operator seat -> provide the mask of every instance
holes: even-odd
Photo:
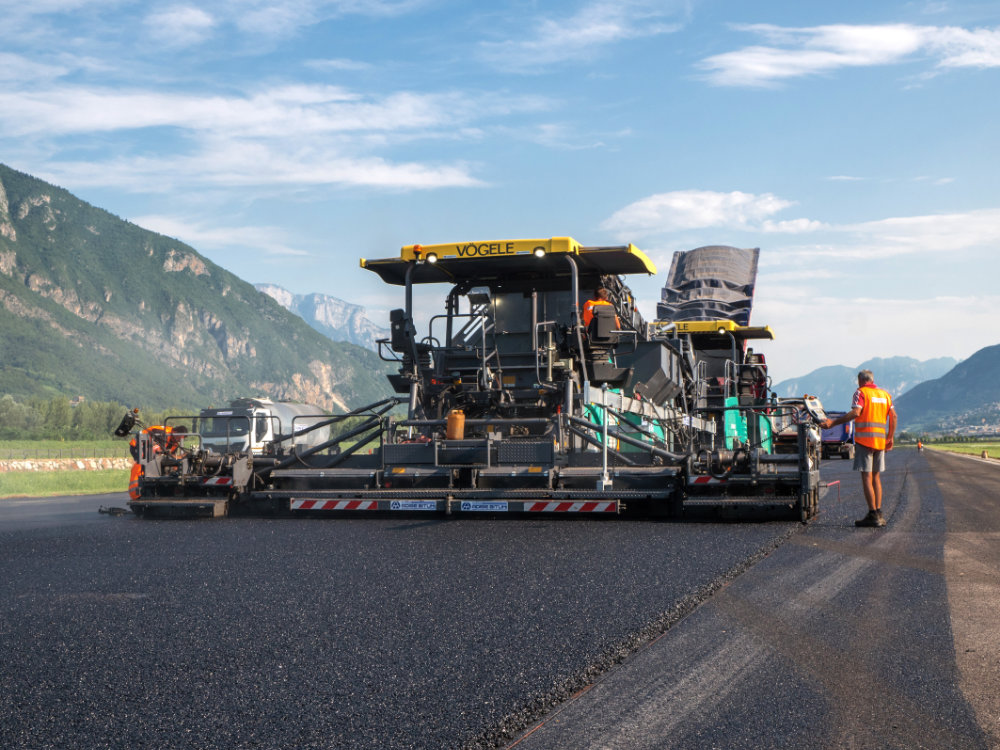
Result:
[[[612,387],[621,387],[630,377],[633,369],[617,367],[614,363],[614,350],[619,341],[618,324],[615,308],[610,305],[595,305],[593,309],[593,317],[587,329],[587,362],[589,379],[596,385],[607,384]]]

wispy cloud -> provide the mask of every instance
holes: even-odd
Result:
[[[326,21],[347,16],[390,18],[413,12],[436,0],[207,0],[150,6],[138,0],[0,0],[0,38],[12,38],[19,42],[25,37],[37,39],[65,39],[63,32],[68,21],[73,27],[73,43],[90,49],[103,42],[120,47],[134,43],[141,47],[151,38],[169,47],[187,47],[206,42],[214,36],[209,31],[224,30],[255,40],[257,44],[292,38],[304,28]],[[141,39],[133,34],[118,33],[124,28],[131,28],[134,20],[144,20],[149,38]]]
[[[282,228],[270,226],[220,226],[216,223],[209,224],[185,218],[151,214],[134,218],[133,223],[155,232],[178,239],[185,243],[199,248],[220,249],[233,248],[254,250],[267,255],[304,256],[310,253],[290,245],[285,232]]]
[[[373,66],[369,63],[362,61],[340,58],[333,58],[329,59],[317,59],[305,61],[304,65],[309,68],[322,71],[359,71],[371,69]]]
[[[418,190],[451,187],[475,187],[483,184],[465,163],[438,165],[415,162],[393,162],[381,157],[350,157],[331,149],[312,148],[295,150],[271,144],[253,143],[230,143],[179,157],[124,157],[109,161],[49,162],[42,176],[60,184],[113,187],[136,192],[164,192],[187,186],[240,187],[317,186],[368,187],[394,190]]]
[[[385,95],[364,94],[334,86],[301,84],[267,88],[244,95],[225,95],[63,86],[0,91],[0,127],[10,134],[27,135],[42,133],[57,134],[99,132],[154,127],[169,127],[242,136],[285,137],[322,133],[417,131],[424,129],[449,128],[481,118],[543,110],[549,106],[541,97],[515,97],[493,94],[395,92]]]
[[[566,17],[544,16],[519,25],[517,38],[500,41],[484,41],[479,44],[479,56],[489,64],[500,69],[516,72],[536,72],[552,64],[591,59],[601,47],[631,39],[674,32],[680,29],[686,5],[682,3],[659,0],[596,0],[585,4],[576,14]]]
[[[152,129],[168,129],[182,136],[179,146],[133,156],[121,155],[103,162],[49,162],[46,174],[75,185],[119,185],[142,190],[161,190],[178,185],[329,184],[405,189],[476,186],[482,184],[465,161],[447,164],[395,161],[376,153],[396,143],[461,137],[462,127],[473,130],[478,119],[492,120],[514,113],[534,112],[549,106],[543,99],[486,94],[394,92],[380,97],[331,86],[299,85],[269,88],[241,96],[59,86],[0,91],[0,131],[12,136],[48,139],[119,132],[122,150],[127,151],[126,143]]]
[[[51,80],[66,74],[69,70],[68,66],[40,63],[20,55],[9,53],[0,53],[0,82],[9,82],[23,84],[30,82]]]
[[[272,37],[290,36],[301,28],[344,15],[360,15],[378,17],[389,17],[405,14],[428,4],[428,0],[244,0],[236,4],[221,3],[230,8],[232,20],[244,32]]]
[[[663,239],[694,229],[737,230],[746,234],[785,234],[789,241],[781,241],[780,262],[818,259],[883,258],[930,253],[945,254],[1000,246],[1000,207],[962,212],[895,217],[856,223],[835,224],[807,218],[776,220],[775,215],[795,205],[793,201],[770,194],[753,194],[736,191],[727,193],[695,190],[684,190],[653,195],[630,204],[617,211],[601,224],[601,228],[612,232],[621,239],[648,237]],[[804,238],[795,245],[797,234]],[[801,244],[807,236],[810,244]]]
[[[209,38],[216,23],[212,15],[200,8],[179,5],[154,11],[146,19],[146,26],[152,38],[165,47],[180,48],[198,44]]]
[[[685,230],[718,227],[774,232],[798,232],[813,231],[821,226],[818,222],[802,219],[774,223],[768,218],[795,204],[769,193],[759,195],[737,191],[727,193],[701,190],[682,190],[653,195],[635,202],[617,211],[600,225],[622,237],[641,237]]]
[[[1000,208],[955,213],[897,217],[842,226],[840,230],[857,238],[857,245],[853,250],[861,256],[881,255],[885,256],[932,252],[943,253],[1000,245]]]
[[[897,64],[921,58],[934,60],[937,69],[968,67],[986,68],[1000,66],[1000,30],[894,24],[878,25],[833,25],[797,28],[762,24],[734,26],[736,30],[759,36],[768,44],[751,46],[706,58],[698,64],[710,82],[725,86],[768,87],[793,78],[830,73],[841,68]]]

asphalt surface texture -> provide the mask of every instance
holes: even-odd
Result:
[[[518,750],[553,748],[882,748],[953,750],[1000,747],[1000,646],[995,617],[1000,597],[1000,466],[971,465],[966,458],[904,450],[892,452],[883,479],[883,509],[889,520],[885,529],[855,528],[852,521],[865,513],[858,477],[846,463],[823,462],[826,481],[840,480],[840,497],[828,490],[818,519],[650,645],[554,711],[512,744]]]
[[[83,515],[84,500],[0,503],[0,677],[5,691],[0,707],[0,748],[440,748],[501,746],[524,726],[586,685],[801,528],[797,523],[708,525],[601,520],[251,519],[152,521],[98,514],[98,505],[124,505],[124,496],[90,498],[91,513]]]
[[[703,524],[612,520],[248,519],[149,521],[96,513],[100,505],[124,505],[124,496],[0,503],[0,747],[7,748],[816,748],[997,748],[988,723],[1000,714],[990,675],[998,672],[995,626],[984,624],[980,597],[1000,595],[1000,581],[983,550],[996,550],[1000,469],[985,466],[980,491],[994,491],[992,509],[973,496],[946,521],[944,494],[981,470],[954,466],[956,459],[900,450],[891,454],[884,478],[887,529],[854,529],[853,519],[864,514],[859,481],[847,462],[824,462],[823,479],[842,482],[826,491],[820,517],[806,528],[797,523]]]

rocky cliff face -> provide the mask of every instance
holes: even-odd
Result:
[[[305,295],[295,295],[279,286],[271,284],[255,284],[257,289],[271,297],[286,309],[300,316],[316,330],[335,341],[344,341],[377,351],[376,340],[390,336],[388,329],[377,326],[365,316],[365,308],[334,297],[316,293]]]
[[[120,220],[73,197],[65,191],[0,165],[0,331],[0,391],[24,396],[55,392],[157,407],[218,403],[240,396],[266,396],[306,401],[337,411],[377,400],[388,393],[380,360],[370,351],[328,340],[247,283],[199,255],[193,248]],[[345,312],[345,324],[355,340],[365,328],[362,309]]]

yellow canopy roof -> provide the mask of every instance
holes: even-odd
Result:
[[[681,321],[658,320],[653,322],[653,326],[667,334],[672,333],[711,336],[731,333],[739,339],[769,339],[773,340],[774,336],[769,326],[742,326],[731,320],[721,319],[717,320]]]
[[[508,280],[519,277],[529,278],[541,275],[552,277],[570,277],[571,269],[563,258],[569,254],[575,259],[581,274],[615,275],[637,273],[656,274],[656,267],[646,255],[632,244],[608,247],[584,247],[570,237],[554,237],[549,239],[529,239],[405,246],[401,250],[400,257],[376,260],[361,259],[360,266],[378,274],[386,283],[404,285],[408,267],[416,263],[411,276],[412,283],[453,283],[470,280],[487,284],[492,280]]]

